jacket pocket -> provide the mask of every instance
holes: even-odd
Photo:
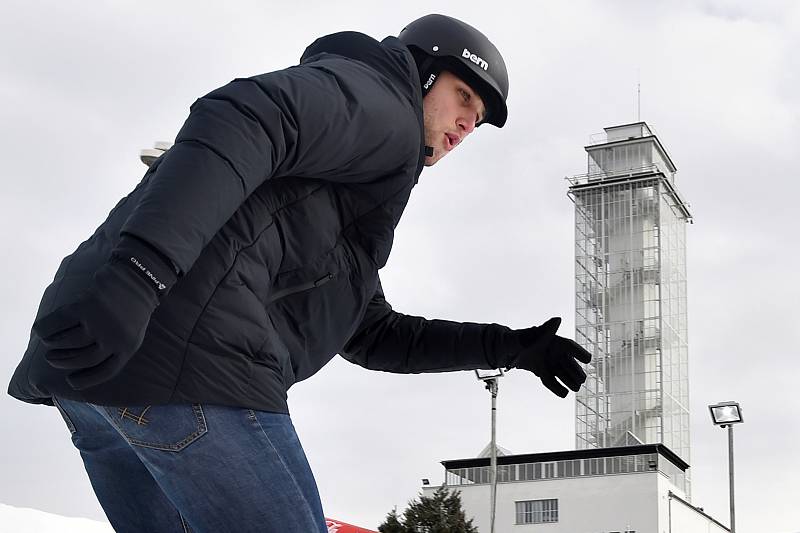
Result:
[[[167,404],[162,405],[127,407],[103,406],[107,416],[131,445],[165,451],[179,452],[208,432],[207,425],[201,405],[197,404]]]
[[[328,273],[323,276],[315,280],[301,283],[276,291],[269,297],[265,303],[266,306],[278,300],[294,294],[311,290],[323,286],[337,276],[332,273]]]

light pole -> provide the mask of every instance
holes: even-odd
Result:
[[[496,503],[497,475],[497,458],[496,435],[496,400],[498,392],[498,379],[503,376],[503,369],[497,369],[493,370],[474,370],[478,379],[484,382],[486,389],[491,393],[491,423],[490,464],[490,533],[494,533],[495,529]]]
[[[734,493],[734,466],[733,443],[733,424],[739,423],[743,422],[742,412],[741,408],[737,402],[723,402],[709,406],[713,423],[723,428],[728,427],[729,461],[729,483],[730,505],[730,532],[735,533],[735,516]]]

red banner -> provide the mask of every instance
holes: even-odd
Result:
[[[336,520],[330,518],[326,518],[326,524],[328,528],[328,533],[378,533],[378,532],[362,528]]]

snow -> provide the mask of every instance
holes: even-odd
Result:
[[[67,517],[29,508],[19,508],[0,503],[0,533],[113,533],[113,529],[110,524],[85,518]]]

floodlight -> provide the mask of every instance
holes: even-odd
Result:
[[[140,161],[149,167],[164,153],[172,147],[173,143],[162,141],[154,142],[154,148],[150,149],[144,149],[140,151]]]
[[[492,369],[490,370],[475,370],[476,377],[480,380],[485,381],[501,377],[505,374],[502,369]]]
[[[161,151],[166,151],[170,149],[173,145],[173,143],[172,142],[164,141],[158,141],[154,143],[154,148]]]
[[[496,417],[497,409],[496,400],[499,388],[499,378],[505,374],[502,369],[476,369],[475,373],[478,380],[482,381],[491,395],[491,439],[490,444],[491,448],[490,461],[490,482],[491,486],[490,495],[490,533],[495,533],[496,502],[497,486],[497,458],[496,435]]]
[[[729,458],[729,489],[730,511],[730,532],[735,533],[736,529],[735,522],[734,470],[733,439],[733,425],[739,423],[743,422],[742,412],[741,408],[737,402],[728,401],[708,406],[714,424],[722,428],[727,428],[728,432]]]
[[[727,425],[743,422],[742,412],[738,402],[723,402],[721,403],[709,406],[713,423],[716,425],[726,426]]]
[[[430,482],[428,478],[422,478],[422,485],[425,486],[429,486],[430,484]]]
[[[140,152],[140,161],[149,167],[165,152],[155,149],[142,149]]]

